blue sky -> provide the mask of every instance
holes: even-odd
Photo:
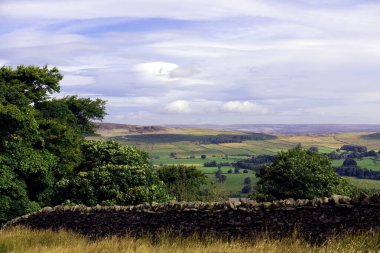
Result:
[[[0,5],[0,65],[42,65],[57,66],[65,76],[62,82],[62,95],[77,94],[84,97],[99,97],[108,101],[107,106],[108,115],[105,121],[133,124],[184,124],[301,123],[367,123],[380,124],[377,112],[380,100],[380,1],[329,0],[260,1],[256,0],[183,0],[141,0],[137,1],[123,0],[54,0],[1,0]]]

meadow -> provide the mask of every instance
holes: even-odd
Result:
[[[34,231],[23,228],[15,228],[7,230],[0,230],[0,253],[72,253],[76,252],[87,253],[114,253],[149,253],[153,252],[158,253],[229,253],[259,252],[272,253],[301,252],[306,253],[329,252],[333,253],[337,252],[379,252],[380,248],[380,233],[372,233],[356,235],[348,235],[340,237],[331,238],[323,244],[319,245],[312,245],[298,238],[296,234],[292,237],[280,239],[272,239],[264,235],[253,238],[230,240],[223,238],[193,236],[187,238],[171,237],[164,234],[159,236],[151,237],[148,236],[139,238],[125,237],[113,237],[95,240],[89,240],[82,236],[74,233],[65,231],[53,232],[49,230]]]
[[[234,167],[228,166],[221,167],[222,173],[228,178],[220,184],[215,177],[216,167],[208,168],[203,166],[204,163],[215,161],[218,163],[232,163],[238,160],[264,154],[273,155],[283,150],[287,150],[301,144],[304,148],[317,147],[320,153],[329,153],[335,151],[344,145],[350,144],[366,146],[369,149],[380,150],[380,141],[376,139],[365,138],[370,133],[337,133],[285,135],[283,134],[276,135],[276,138],[267,138],[266,134],[262,140],[243,140],[242,142],[224,143],[201,143],[213,136],[244,136],[248,133],[206,129],[184,128],[162,128],[157,132],[152,132],[138,134],[125,132],[126,135],[120,134],[123,132],[110,130],[99,132],[100,136],[96,137],[106,139],[111,138],[125,145],[132,145],[144,150],[149,153],[153,165],[177,164],[190,165],[195,166],[207,175],[207,184],[204,188],[208,188],[217,186],[221,193],[230,196],[246,196],[240,192],[244,186],[243,181],[245,177],[251,177],[253,187],[258,180],[254,172],[250,171],[245,175],[241,169],[239,174],[232,173],[232,175],[226,172]],[[357,160],[358,165],[363,168],[380,171],[380,161],[370,157],[366,157],[361,160]],[[380,181],[370,180],[366,182],[356,179],[348,179],[351,183],[358,187],[368,189],[380,189]],[[333,166],[341,166],[344,160],[332,160]],[[201,158],[202,154],[206,158]]]
[[[365,157],[361,159],[356,159],[357,165],[360,167],[375,171],[380,171],[380,159],[377,157]],[[344,161],[343,159],[339,160],[332,160],[332,162],[333,166],[337,167],[342,166],[342,165]]]

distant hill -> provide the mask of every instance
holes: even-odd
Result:
[[[136,135],[150,133],[165,133],[169,132],[169,128],[168,127],[158,126],[148,126],[128,125],[124,124],[108,123],[99,123],[97,126],[97,133],[101,135],[101,136],[108,137],[124,135]]]
[[[251,132],[259,133],[280,134],[293,134],[297,135],[302,134],[314,134],[337,133],[342,133],[365,132],[380,132],[380,125],[360,124],[246,124],[224,125],[210,125],[168,125],[171,127],[182,127],[203,128],[223,130],[228,131]]]
[[[234,143],[240,143],[244,141],[253,140],[270,140],[278,138],[273,135],[266,134],[260,133],[251,133],[249,134],[229,134],[207,135],[185,134],[153,134],[137,135],[133,135],[121,136],[115,137],[116,140],[123,141],[137,142],[152,143],[163,143],[182,142],[186,141],[195,142],[202,144],[211,144]]]
[[[103,137],[111,137],[121,141],[143,142],[150,143],[165,143],[187,141],[196,142],[206,144],[237,143],[249,140],[267,140],[276,139],[277,137],[273,135],[262,133],[255,133],[251,132],[247,133],[234,131],[228,131],[208,129],[171,127],[155,126],[145,126],[129,125],[109,123],[98,124],[97,131],[98,134]]]
[[[373,134],[363,135],[362,138],[367,139],[376,140],[380,140],[380,133],[371,133]]]

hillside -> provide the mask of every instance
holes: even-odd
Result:
[[[364,135],[361,137],[365,139],[376,140],[380,140],[380,133],[371,133],[373,134]]]

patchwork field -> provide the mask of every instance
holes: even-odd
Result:
[[[216,187],[222,192],[230,196],[241,195],[241,190],[244,186],[243,181],[248,175],[251,178],[253,186],[257,181],[254,172],[250,171],[246,174],[241,170],[239,174],[231,174],[227,173],[229,169],[235,169],[230,166],[224,166],[221,168],[222,172],[228,178],[222,183],[218,182],[214,174],[218,168],[208,168],[203,166],[204,163],[215,161],[218,163],[233,163],[240,159],[244,159],[259,155],[265,154],[274,155],[282,150],[286,150],[301,144],[304,148],[317,147],[320,153],[329,153],[335,151],[346,144],[366,146],[369,150],[373,149],[377,151],[380,150],[380,141],[376,139],[365,138],[369,133],[331,133],[315,134],[287,135],[281,134],[268,138],[264,135],[263,140],[242,140],[241,142],[221,143],[207,143],[219,136],[247,136],[252,133],[208,129],[186,128],[148,127],[131,126],[124,128],[122,125],[115,129],[111,127],[98,131],[99,136],[92,138],[99,139],[113,139],[125,145],[132,145],[144,150],[149,153],[151,160],[154,165],[172,164],[178,164],[191,165],[195,166],[206,174],[208,178],[208,183],[206,187]],[[361,188],[374,189],[380,189],[380,181],[348,178],[351,183]],[[360,167],[372,170],[380,171],[380,160],[368,157],[356,161]],[[333,160],[333,166],[341,166],[344,160]]]

